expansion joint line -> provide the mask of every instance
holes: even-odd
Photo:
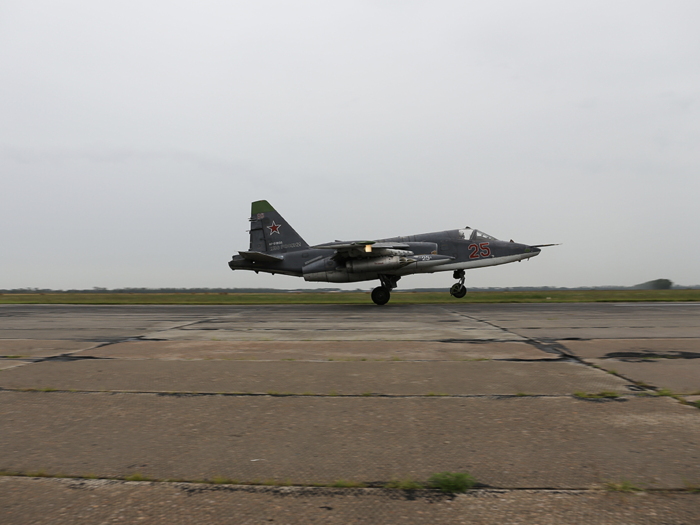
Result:
[[[146,486],[168,485],[182,488],[188,491],[268,491],[273,492],[286,491],[323,491],[332,490],[337,493],[345,492],[374,494],[389,493],[403,493],[411,496],[411,500],[417,497],[430,498],[439,497],[451,499],[462,494],[466,496],[482,494],[502,494],[522,492],[535,492],[553,494],[588,495],[607,493],[616,493],[632,492],[607,488],[603,484],[599,487],[576,487],[566,488],[546,486],[517,487],[505,486],[494,486],[477,482],[476,486],[459,493],[443,492],[420,483],[421,488],[404,488],[391,486],[391,481],[342,482],[312,482],[304,483],[274,480],[260,481],[248,481],[222,478],[214,479],[154,478],[138,474],[130,476],[101,477],[77,475],[51,474],[44,472],[26,472],[0,471],[0,477],[8,478],[29,479],[35,481],[76,484],[75,488],[89,484],[117,484],[121,483],[138,484]],[[698,489],[692,485],[686,488],[658,488],[648,487],[636,489],[633,492],[655,494],[698,494]]]
[[[143,395],[169,397],[209,397],[213,396],[230,397],[259,397],[282,398],[349,399],[367,399],[371,398],[390,399],[490,399],[497,400],[535,398],[578,398],[574,393],[558,394],[528,394],[524,393],[508,394],[449,394],[439,393],[417,394],[384,394],[380,393],[346,394],[298,393],[284,392],[280,393],[246,392],[208,392],[182,391],[110,390],[57,389],[48,387],[44,388],[14,388],[0,387],[0,392],[76,394]],[[627,397],[633,398],[646,394],[641,392],[627,394],[618,394],[617,398],[603,399],[587,399],[587,401],[604,401],[609,402],[623,399]],[[653,394],[654,398],[659,397]]]

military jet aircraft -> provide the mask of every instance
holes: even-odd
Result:
[[[528,245],[499,240],[478,230],[467,227],[453,230],[376,240],[336,241],[310,247],[266,200],[252,202],[251,211],[250,247],[248,251],[241,251],[228,263],[231,270],[246,270],[303,277],[307,281],[343,283],[378,279],[381,284],[371,292],[372,300],[378,305],[385,305],[390,299],[390,294],[402,276],[420,273],[452,271],[454,279],[459,280],[450,289],[450,294],[456,298],[463,298],[468,293],[464,285],[466,269],[499,265],[530,258],[539,254],[542,247],[552,245]]]

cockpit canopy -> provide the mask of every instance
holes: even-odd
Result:
[[[467,227],[463,229],[458,230],[460,237],[466,240],[486,239],[489,240],[497,240],[496,238],[485,233],[481,231]]]

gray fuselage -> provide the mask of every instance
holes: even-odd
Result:
[[[335,243],[330,243],[322,248],[289,246],[270,243],[265,252],[271,256],[255,260],[239,255],[234,256],[228,266],[233,270],[246,270],[303,277],[306,281],[332,282],[337,283],[376,280],[382,275],[403,276],[418,273],[429,273],[460,270],[505,264],[533,257],[541,253],[539,248],[523,244],[499,240],[471,228],[461,229],[383,239],[371,242],[378,244],[391,243],[406,245],[405,249],[387,251],[387,255],[378,257],[368,249],[366,258],[359,249],[353,253],[332,249]]]

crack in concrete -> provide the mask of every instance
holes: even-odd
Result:
[[[627,386],[631,390],[635,390],[639,392],[644,392],[655,393],[658,389],[658,387],[652,386],[640,381],[635,380],[615,371],[606,371],[597,366],[587,362],[582,358],[574,354],[564,346],[556,342],[552,342],[551,345],[556,346],[573,360],[584,366],[598,371],[616,376],[632,384],[634,386]]]
[[[533,346],[539,350],[548,353],[561,355],[561,360],[572,362],[571,355],[567,352],[565,347],[555,342],[545,342],[532,338],[523,336],[498,325],[496,323],[478,318],[474,316],[470,316],[460,312],[452,312],[471,320],[483,323],[508,334],[521,338],[523,343]]]
[[[598,367],[587,362],[574,354],[563,345],[555,341],[540,340],[532,338],[525,338],[525,343],[529,344],[542,351],[550,353],[559,354],[566,361],[579,364],[588,368],[596,370],[602,373],[609,373],[630,383],[627,388],[634,391],[641,392],[655,393],[658,388],[651,386],[639,381],[634,380],[622,374],[615,372],[604,371]],[[483,320],[457,312],[458,314],[470,319],[484,323],[509,333],[517,334],[497,325],[489,321]],[[578,340],[578,338],[567,338],[567,340]]]

